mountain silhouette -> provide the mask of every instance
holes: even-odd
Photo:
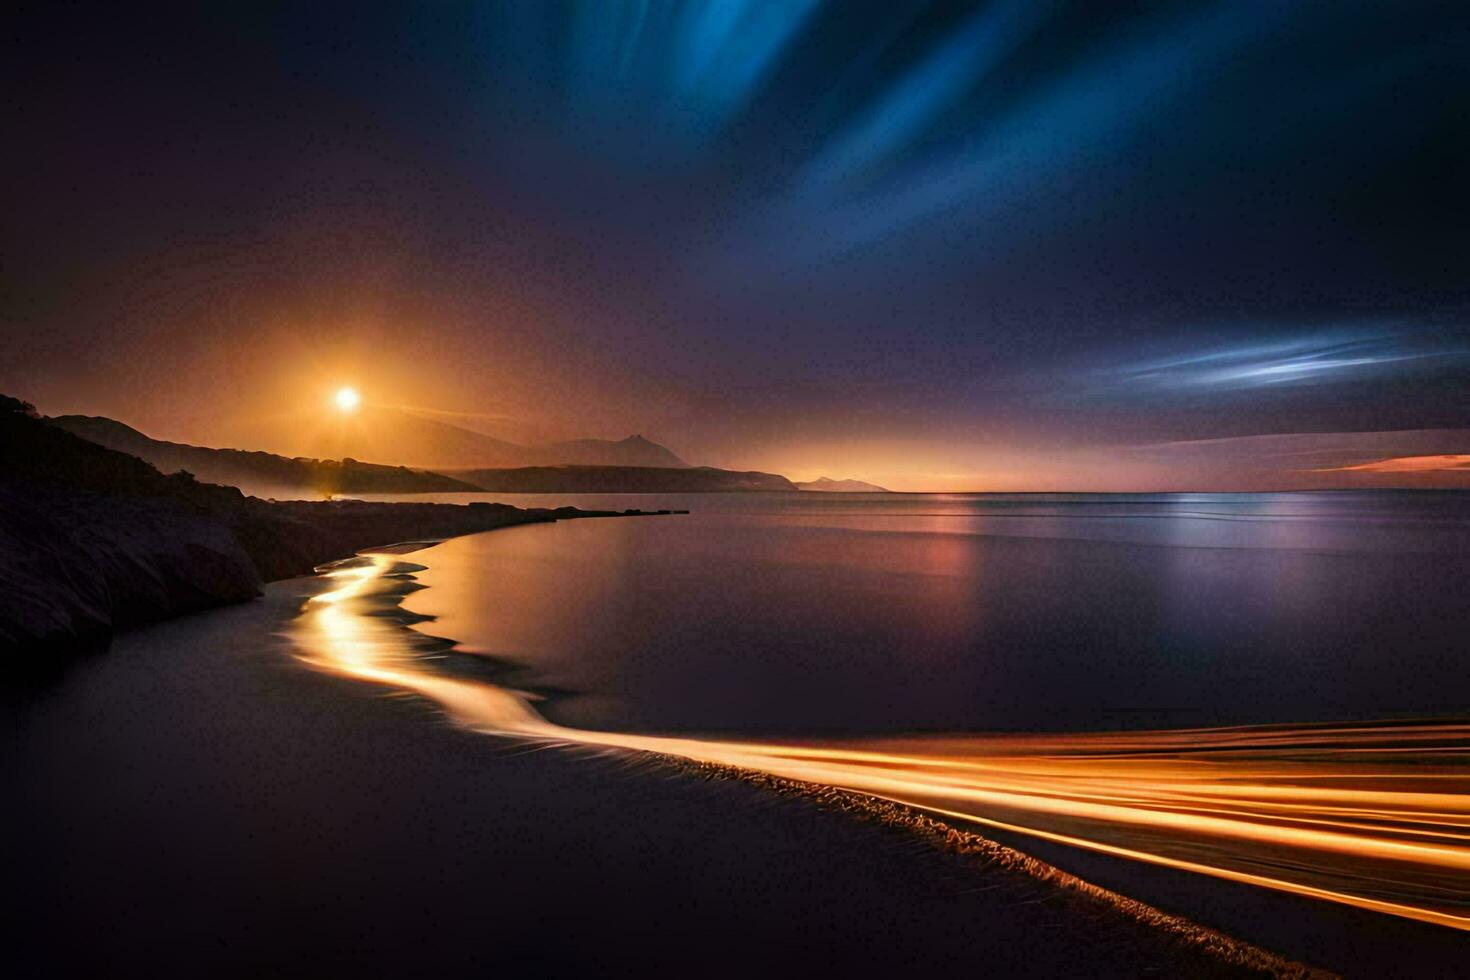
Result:
[[[826,477],[821,477],[814,481],[798,482],[794,485],[802,490],[813,491],[858,493],[862,492],[871,493],[885,493],[892,492],[884,488],[864,481],[853,479],[846,479],[836,480]]]
[[[285,457],[265,452],[210,448],[157,440],[123,423],[104,417],[70,415],[47,419],[50,424],[103,447],[137,457],[166,474],[186,471],[202,482],[236,487],[260,497],[327,496],[343,493],[404,493],[473,491],[477,488],[445,475],[411,470],[405,467],[365,463],[349,458],[340,461]]]
[[[665,467],[568,465],[513,468],[497,468],[451,471],[453,476],[490,492],[519,493],[693,493],[747,491],[793,491],[798,488],[783,476],[757,471],[734,471],[708,467]]]
[[[360,461],[347,454],[340,460],[284,456],[267,452],[209,448],[154,439],[123,423],[104,417],[69,415],[45,420],[48,424],[106,448],[134,456],[165,473],[186,472],[202,482],[237,487],[254,496],[282,498],[360,493],[491,492],[638,492],[793,491],[798,487],[777,474],[690,466],[671,451],[638,435],[617,442],[589,439],[525,447],[451,425],[389,410],[361,427],[380,437],[386,429],[394,440],[420,436],[432,444],[412,459],[463,458],[492,460],[491,465],[447,467],[439,472]],[[378,439],[361,447],[376,454],[390,454],[394,446]],[[355,448],[353,426],[325,438],[345,437],[343,444]]]
[[[520,444],[398,408],[367,405],[350,415],[315,420],[287,419],[252,424],[252,445],[290,456],[358,459],[434,470],[569,465],[620,466],[683,468],[690,464],[665,447],[637,435],[621,440],[582,439],[534,445]]]
[[[639,435],[634,435],[620,441],[585,439],[562,442],[536,447],[526,447],[528,452],[541,457],[539,462],[530,465],[618,466],[664,468],[687,468],[689,464],[670,450]]]

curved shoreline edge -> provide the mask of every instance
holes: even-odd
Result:
[[[310,573],[320,564],[379,542],[448,537],[510,525],[616,514],[610,511],[583,511],[572,507],[525,509],[499,503],[450,504],[410,502],[378,503],[358,500],[277,501],[248,496],[236,487],[200,482],[187,470],[165,475],[139,457],[100,445],[49,423],[28,403],[0,394],[0,652],[0,679],[46,680],[63,670],[72,656],[104,649],[117,629],[153,623],[190,612],[246,601],[260,595],[261,584]]]
[[[410,691],[432,702],[465,727],[483,734],[574,748],[580,746],[626,752],[691,779],[740,781],[785,797],[797,798],[821,810],[835,811],[908,837],[946,856],[962,874],[1016,877],[1049,889],[1058,900],[1085,915],[1110,914],[1171,949],[1201,956],[1220,967],[1250,975],[1295,978],[1335,976],[1330,972],[1299,963],[1232,936],[1094,884],[973,831],[960,829],[914,806],[870,794],[733,765],[589,737],[585,743],[562,736],[565,731],[542,718],[519,696],[507,690],[495,710],[505,713],[506,729],[467,719],[454,705],[467,682],[446,674],[426,673],[422,686],[403,686],[404,676],[393,668],[366,667],[355,675],[314,656],[299,636],[292,636],[298,648],[297,658],[309,667]],[[332,614],[343,599],[362,604],[358,612],[346,611],[378,636],[353,636],[353,643],[385,641],[393,659],[452,650],[454,642],[412,628],[431,619],[403,607],[405,597],[423,587],[414,574],[425,566],[397,561],[357,580],[372,585],[371,591],[353,592],[355,570],[372,571],[376,557],[395,558],[442,542],[411,541],[374,549],[319,567],[319,578],[348,577],[348,585],[305,599],[303,616],[324,597]],[[473,687],[494,690],[489,684],[474,683]]]
[[[781,795],[801,797],[820,809],[836,811],[911,836],[956,861],[964,871],[1022,875],[1056,891],[1070,901],[1100,906],[1166,937],[1168,941],[1204,954],[1227,965],[1273,977],[1292,978],[1330,978],[1337,974],[1291,960],[1219,931],[1094,884],[1043,861],[972,831],[960,829],[906,804],[835,787],[789,779],[750,769],[695,761],[676,756],[655,756],[661,764],[698,778],[740,780]]]
[[[262,584],[312,573],[335,556],[368,550],[378,541],[435,541],[510,526],[591,517],[640,516],[655,512],[530,508],[491,503],[453,504],[408,502],[324,501],[267,501],[244,496],[234,489],[158,477],[172,493],[97,493],[54,485],[0,482],[0,645],[7,649],[0,668],[9,678],[43,680],[63,669],[71,658],[105,649],[116,631],[258,598]]]

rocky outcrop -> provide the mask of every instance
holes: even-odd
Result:
[[[589,516],[609,516],[604,512],[584,511],[569,507],[557,509],[523,509],[501,504],[477,503],[466,505],[419,503],[373,503],[358,501],[322,501],[268,502],[247,498],[241,512],[229,519],[229,527],[246,550],[265,581],[307,574],[318,566],[368,547],[406,541],[431,540],[515,525]]]
[[[246,600],[259,594],[260,575],[254,562],[227,526],[168,499],[139,496],[104,497],[53,486],[39,496],[30,488],[11,483],[0,488],[0,649],[23,654],[31,650],[92,646],[105,642],[114,628],[148,622],[202,608]]]
[[[317,566],[366,548],[408,540],[433,539],[511,525],[601,514],[568,508],[527,510],[499,504],[370,503],[359,501],[267,501],[245,496],[237,488],[201,483],[186,474],[166,476],[136,457],[110,450],[43,422],[29,405],[0,395],[0,668],[14,670],[62,651],[104,644],[114,629],[255,597],[262,582],[309,573]]]
[[[0,649],[12,652],[94,647],[105,643],[115,629],[254,598],[262,582],[310,573],[317,566],[365,548],[402,541],[434,539],[517,524],[591,515],[574,509],[525,510],[503,505],[377,504],[354,501],[276,503],[241,497],[236,506],[211,512],[168,497],[77,493],[53,486],[38,496],[35,485],[0,484]]]

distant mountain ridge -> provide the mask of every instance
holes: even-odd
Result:
[[[305,492],[317,497],[343,493],[473,492],[476,487],[447,476],[395,466],[360,462],[349,458],[340,461],[289,457],[263,452],[211,448],[157,440],[125,424],[106,417],[71,415],[46,419],[48,423],[98,445],[142,459],[165,474],[187,471],[202,482],[239,487],[258,496],[283,495]]]
[[[396,463],[436,471],[471,468],[506,468],[559,465],[628,466],[683,468],[690,464],[669,449],[638,434],[621,440],[581,439],[534,445],[523,445],[403,409],[370,405],[325,424],[302,425],[300,420],[285,420],[272,424],[259,422],[251,429],[250,442],[285,454],[327,458],[352,458]]]
[[[887,489],[867,482],[854,479],[846,479],[836,480],[826,477],[821,477],[814,481],[798,482],[794,485],[801,490],[810,491],[855,493],[891,493]]]
[[[530,455],[543,457],[543,461],[526,465],[561,465],[672,468],[689,468],[690,464],[665,447],[646,439],[641,435],[634,435],[619,441],[581,439],[525,448]]]
[[[793,491],[798,488],[783,476],[756,471],[733,471],[707,467],[554,466],[451,471],[455,477],[490,492],[519,493],[690,493],[748,491]]]
[[[778,474],[689,466],[668,450],[637,435],[621,441],[579,440],[536,447],[517,447],[485,435],[484,439],[532,457],[600,459],[647,459],[676,465],[626,465],[617,463],[461,468],[440,472],[359,461],[287,457],[266,452],[218,449],[157,440],[123,423],[104,417],[72,415],[45,419],[47,423],[100,446],[139,458],[164,473],[187,471],[202,482],[237,487],[254,496],[324,496],[359,493],[429,493],[433,492],[596,493],[641,492],[688,493],[743,491],[795,491],[799,487]],[[472,436],[480,434],[429,421],[429,425]]]

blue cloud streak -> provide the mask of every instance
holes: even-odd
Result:
[[[1395,332],[1347,334],[1318,334],[1284,340],[1239,344],[1188,355],[1144,362],[1107,372],[1111,384],[1122,388],[1179,390],[1194,389],[1243,389],[1268,385],[1326,383],[1380,369],[1390,370],[1416,362],[1465,355],[1460,348],[1438,349],[1410,342]]]

